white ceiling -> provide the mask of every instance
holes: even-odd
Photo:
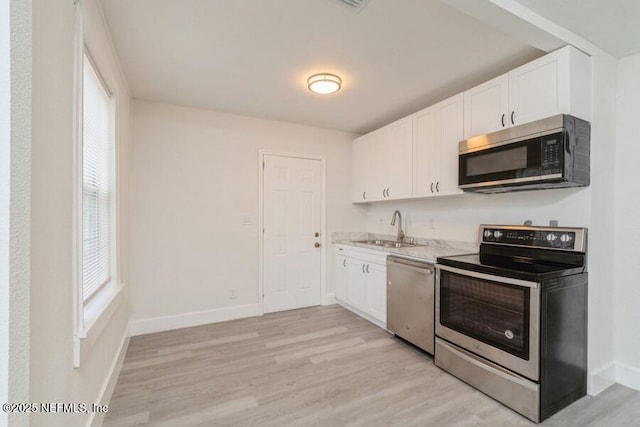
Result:
[[[367,132],[491,78],[539,56],[544,53],[436,0],[372,0],[358,13],[335,0],[102,0],[105,15],[129,85],[135,98],[206,108],[232,113],[292,122],[361,133]],[[343,77],[344,88],[335,95],[324,96],[311,94],[306,87],[306,78],[316,72],[333,72]]]
[[[605,51],[619,58],[640,52],[640,0],[515,0],[534,12],[565,28],[591,42]]]

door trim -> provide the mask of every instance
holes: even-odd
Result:
[[[330,241],[326,237],[326,156],[322,155],[306,154],[287,152],[265,149],[259,149],[258,164],[258,173],[259,181],[258,185],[259,203],[258,233],[259,243],[259,255],[258,302],[262,316],[264,313],[264,247],[264,173],[263,163],[266,156],[273,156],[295,158],[320,161],[321,173],[321,197],[320,204],[321,214],[320,237],[321,250],[320,269],[320,281],[321,305],[332,304],[332,298],[327,294],[326,277],[327,242]]]

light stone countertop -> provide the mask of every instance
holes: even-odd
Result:
[[[438,257],[478,253],[479,244],[475,242],[452,241],[448,240],[422,238],[416,237],[414,239],[415,243],[421,246],[397,248],[382,247],[374,245],[354,242],[361,240],[387,240],[396,241],[396,236],[380,234],[359,232],[334,232],[332,235],[332,243],[372,250],[376,250],[403,257],[413,259],[435,263]],[[407,236],[406,241],[412,237]]]

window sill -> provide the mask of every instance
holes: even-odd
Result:
[[[96,342],[99,338],[102,332],[122,303],[123,298],[122,295],[125,285],[121,283],[118,285],[112,284],[108,284],[94,296],[84,307],[84,334],[74,336],[74,367],[79,367]]]

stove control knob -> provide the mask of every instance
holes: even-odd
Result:
[[[558,237],[557,235],[553,233],[550,233],[546,235],[546,240],[550,242],[556,241]]]
[[[568,243],[569,242],[572,240],[572,236],[568,234],[562,234],[560,237],[560,241],[564,243]]]
[[[484,232],[484,236],[488,238],[493,236],[493,231],[489,230],[485,230]]]
[[[494,236],[497,240],[498,239],[501,237],[502,237],[503,233],[501,231],[497,230],[494,232]]]

